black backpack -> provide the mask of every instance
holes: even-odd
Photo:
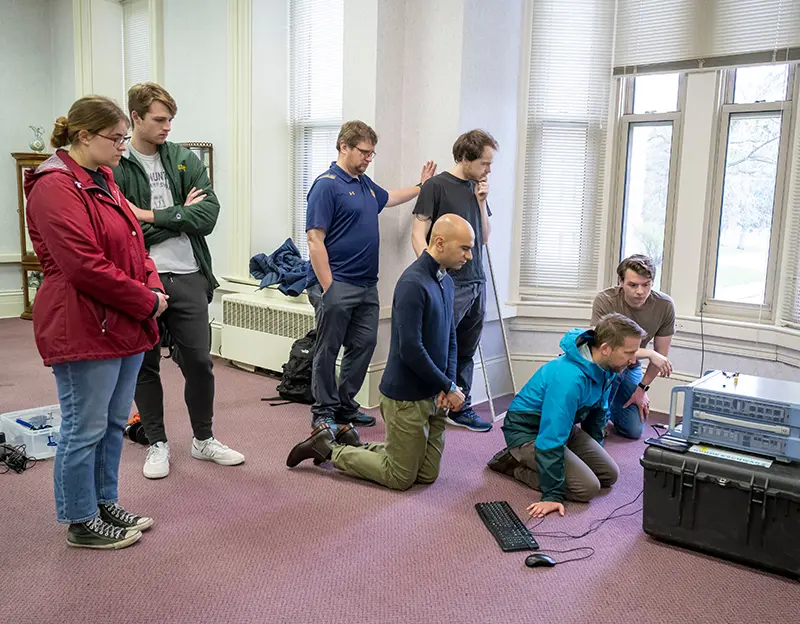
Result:
[[[277,387],[278,395],[286,401],[308,404],[314,403],[311,384],[313,359],[316,339],[316,330],[310,330],[306,336],[294,342],[290,351],[289,360],[282,366],[283,370],[281,381]]]

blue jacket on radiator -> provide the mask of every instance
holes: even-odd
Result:
[[[310,262],[303,259],[293,240],[289,238],[269,256],[262,253],[252,257],[249,264],[249,270],[252,276],[260,281],[260,289],[279,283],[278,290],[285,295],[296,297],[317,280],[308,280]]]

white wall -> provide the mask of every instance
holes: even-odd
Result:
[[[292,235],[291,209],[289,203],[288,60],[288,3],[284,0],[262,0],[253,3],[252,22],[252,44],[253,48],[252,77],[253,158],[252,165],[253,189],[251,255],[258,253],[270,253]]]
[[[30,152],[28,145],[34,136],[28,126],[39,126],[45,129],[44,140],[48,142],[55,118],[53,104],[54,80],[50,44],[50,15],[51,3],[47,0],[5,0],[0,11],[0,83],[6,86],[6,92],[0,101],[0,152],[2,156],[0,170],[0,292],[13,293],[16,306],[18,292],[21,307],[21,269],[11,261],[19,262],[20,249],[17,204],[17,187],[14,162],[10,157],[10,152]]]
[[[76,98],[76,87],[74,52],[73,0],[49,0],[50,10],[50,24],[49,28],[50,44],[50,60],[52,72],[52,96],[54,116],[65,115]]]
[[[213,258],[214,271],[217,276],[225,275],[228,270],[227,225],[229,160],[230,156],[229,141],[228,78],[227,3],[219,1],[167,0],[164,4],[164,86],[177,102],[178,111],[169,137],[171,141],[208,141],[214,144],[214,187],[220,201],[221,209],[217,226],[208,239]]]

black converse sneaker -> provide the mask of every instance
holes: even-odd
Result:
[[[98,516],[84,523],[71,524],[68,530],[67,542],[69,546],[98,549],[119,549],[127,547],[139,540],[142,533],[136,529],[128,529],[121,527],[117,527],[104,521]]]
[[[117,503],[112,504],[99,505],[100,516],[104,521],[117,527],[132,529],[143,531],[149,529],[153,524],[153,519],[149,517],[145,517],[134,514],[127,511]]]

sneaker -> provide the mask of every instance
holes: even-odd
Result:
[[[149,529],[154,523],[153,518],[140,516],[129,512],[115,502],[113,504],[99,505],[99,510],[101,519],[114,526],[142,531]]]
[[[169,446],[167,442],[157,442],[149,448],[146,460],[143,469],[144,476],[149,479],[157,479],[166,477],[169,473]]]
[[[472,408],[465,408],[460,411],[454,411],[450,410],[448,417],[446,418],[446,422],[452,425],[465,428],[471,431],[480,432],[489,432],[492,428],[492,424],[482,419],[476,414]]]
[[[209,460],[221,465],[229,466],[241,464],[245,461],[244,455],[226,446],[213,437],[202,441],[193,438],[191,453],[192,457],[201,460]]]
[[[139,540],[142,534],[138,529],[134,529],[115,526],[103,520],[98,516],[84,523],[71,524],[68,530],[67,541],[69,546],[85,548],[102,549],[119,549],[127,547]]]
[[[335,418],[335,423],[338,425],[345,425],[349,424],[356,427],[373,427],[376,423],[376,418],[359,411],[354,413],[346,415],[341,415],[337,414]]]

